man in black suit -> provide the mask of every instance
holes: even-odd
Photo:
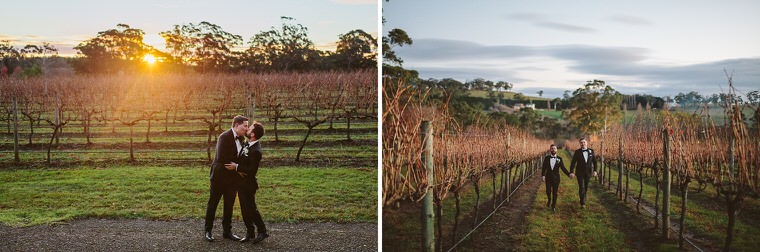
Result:
[[[237,154],[244,148],[244,135],[248,128],[248,118],[239,115],[234,117],[233,121],[232,128],[222,133],[217,140],[215,156],[211,166],[210,177],[210,197],[207,206],[205,220],[205,239],[209,241],[214,241],[212,231],[215,214],[220,199],[224,196],[223,215],[222,225],[224,230],[223,234],[223,238],[239,241],[241,238],[231,233],[231,221],[233,208],[237,191],[237,185],[240,178],[238,174],[225,168],[225,164],[231,163],[237,159]]]
[[[557,148],[554,144],[550,144],[550,153],[552,154],[546,156],[543,162],[542,169],[542,180],[545,181],[546,187],[547,203],[547,207],[551,207],[552,211],[555,212],[556,210],[556,202],[558,194],[558,189],[560,181],[559,167],[566,175],[570,175],[567,170],[561,157],[557,156]]]
[[[255,199],[256,192],[259,187],[256,176],[259,168],[262,157],[261,144],[259,140],[264,136],[264,129],[261,123],[254,121],[251,125],[246,135],[249,139],[249,143],[241,152],[238,157],[239,164],[233,163],[224,165],[228,170],[237,172],[243,178],[239,186],[238,195],[243,219],[247,229],[247,235],[240,242],[246,242],[251,240],[254,244],[260,242],[269,236],[267,232],[265,224],[257,207]],[[258,229],[258,235],[254,232]]]
[[[597,175],[597,165],[595,159],[595,154],[593,150],[587,147],[587,142],[585,138],[580,138],[579,140],[581,148],[575,151],[571,162],[570,171],[570,177],[576,177],[579,185],[579,190],[580,204],[582,208],[585,208],[585,198],[591,176],[596,177]],[[575,165],[578,164],[578,175],[574,174]]]

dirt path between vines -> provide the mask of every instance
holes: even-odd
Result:
[[[221,218],[215,221],[214,235],[216,242],[209,242],[203,239],[203,220],[158,221],[141,219],[80,219],[61,224],[43,225],[18,228],[0,225],[0,250],[5,251],[237,251],[241,250],[276,251],[377,251],[377,223],[267,223],[270,237],[258,244],[236,242],[222,238]],[[246,234],[243,224],[233,222],[233,233],[240,235]]]

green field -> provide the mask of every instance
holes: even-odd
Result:
[[[126,165],[112,166],[104,165],[84,166],[71,169],[29,169],[0,171],[0,223],[13,226],[26,226],[62,222],[77,218],[142,218],[166,220],[171,219],[204,218],[209,189],[209,172],[206,166],[177,167],[173,166],[132,166]],[[303,221],[358,222],[375,222],[377,217],[377,169],[314,168],[308,167],[266,167],[259,171],[258,179],[262,187],[257,194],[257,203],[266,221],[280,222]],[[236,202],[234,218],[240,218],[239,206]],[[221,203],[216,216],[221,217]]]
[[[488,91],[478,90],[471,90],[466,92],[467,95],[472,97],[489,98],[488,94],[489,92]],[[540,97],[535,97],[530,95],[526,95],[526,98],[535,101],[541,101],[552,100],[552,98]],[[515,94],[517,93],[514,92],[505,91],[501,93],[505,94],[504,95],[504,99],[513,99]]]

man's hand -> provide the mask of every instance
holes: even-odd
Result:
[[[542,181],[546,182],[545,181],[545,176],[542,176]]]
[[[571,178],[575,178],[575,177],[574,173],[570,173],[569,176]]]
[[[225,164],[225,168],[231,171],[236,170],[236,169],[238,165],[239,164],[237,164],[233,162],[228,163],[230,164]]]
[[[596,177],[597,176],[597,172],[595,170],[592,175],[594,176],[592,177]]]
[[[241,177],[245,178],[247,175],[246,173],[242,172],[237,172]]]

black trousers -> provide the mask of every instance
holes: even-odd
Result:
[[[552,179],[547,179],[545,184],[546,184],[547,205],[547,207],[551,205],[552,208],[555,208],[558,194],[559,181],[556,182],[551,180]]]
[[[579,188],[580,205],[585,205],[585,200],[590,178],[586,176],[576,176],[578,182]]]
[[[212,231],[216,210],[220,200],[224,196],[223,214],[222,225],[225,234],[231,232],[231,223],[234,204],[237,191],[237,187],[234,183],[226,184],[212,182],[210,188],[210,197],[207,206],[205,220],[205,231]]]
[[[254,231],[258,229],[259,234],[267,232],[266,227],[264,223],[261,215],[257,208],[256,201],[255,197],[257,190],[248,185],[244,186],[241,186],[238,192],[238,198],[240,199],[241,211],[243,218],[245,224],[249,235],[253,235],[256,233]]]

